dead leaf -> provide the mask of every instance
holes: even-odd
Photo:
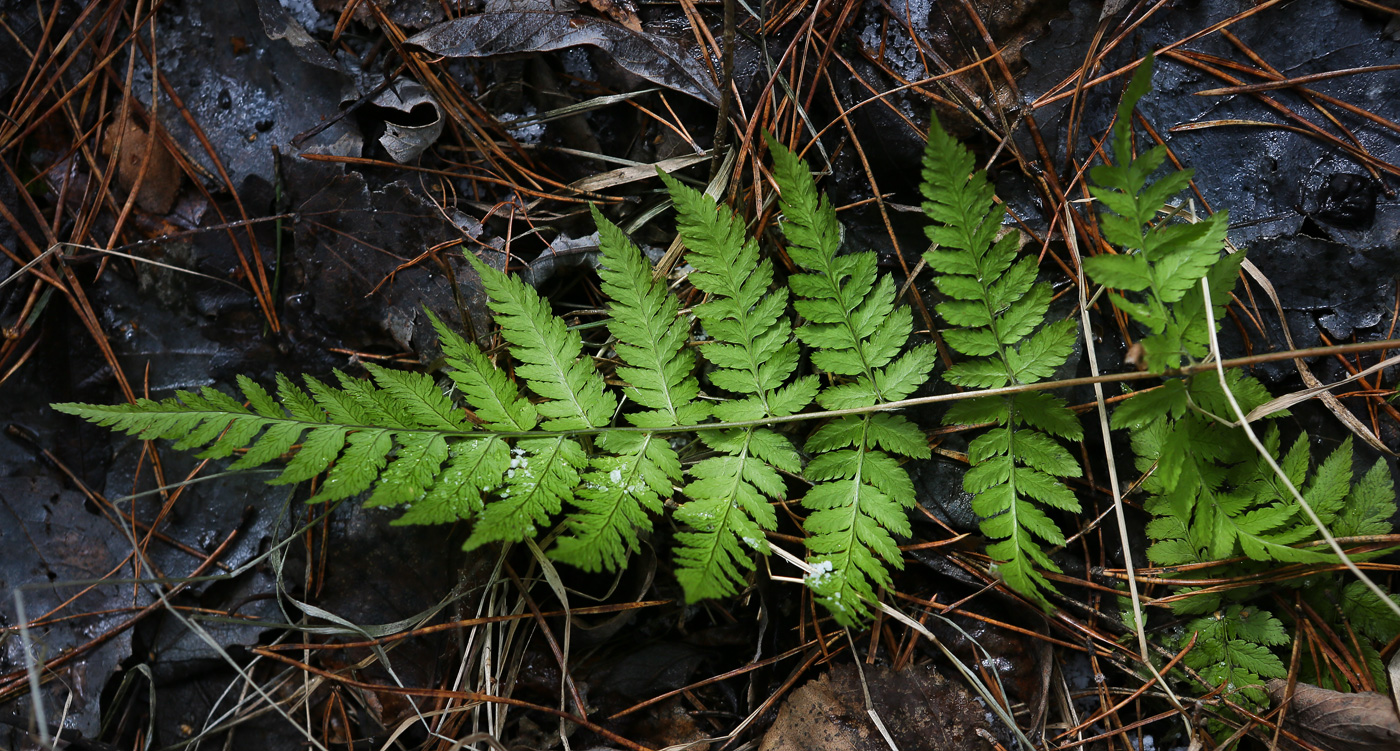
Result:
[[[102,153],[106,156],[118,155],[117,176],[118,184],[128,191],[139,182],[136,203],[143,210],[163,217],[173,207],[181,185],[182,174],[176,161],[159,139],[153,138],[134,120],[128,110],[125,120],[118,120],[108,132],[102,146]],[[149,148],[150,156],[143,175],[142,170]]]
[[[292,16],[285,6],[276,0],[258,0],[259,17],[267,36],[274,40],[285,39],[294,49],[298,57],[311,64],[325,69],[338,71],[342,70],[341,66],[329,52]]]
[[[1394,702],[1398,712],[1400,712],[1400,651],[1397,651],[1391,658],[1387,665],[1387,673]]]
[[[409,163],[415,160],[440,137],[444,124],[440,109],[433,95],[417,81],[406,81],[383,91],[373,102],[381,109],[401,113],[403,122],[385,118],[385,131],[379,140],[391,157],[398,163]],[[418,120],[413,118],[421,112]]]
[[[1400,746],[1400,716],[1391,697],[1374,692],[1342,693],[1298,682],[1285,719],[1285,729],[1301,739],[1326,751],[1392,751]],[[1287,681],[1273,679],[1266,684],[1271,698],[1276,706],[1283,700],[1287,687]],[[1300,745],[1284,738],[1280,743],[1281,749],[1302,749]]]
[[[854,665],[843,665],[795,690],[780,709],[777,718],[763,740],[759,751],[805,751],[812,748],[827,751],[889,751],[890,745],[868,712],[873,707],[895,747],[903,751],[990,751],[993,747],[984,734],[989,732],[988,713],[969,691],[928,667],[912,667],[897,673],[883,666],[863,666],[865,684],[869,690],[871,707],[867,707],[860,675]]]
[[[707,68],[678,43],[666,37],[640,32],[610,21],[567,13],[536,11],[505,11],[467,16],[436,25],[407,40],[407,44],[435,55],[470,58],[541,52],[587,45],[597,47],[610,55],[624,69],[647,80],[717,105],[721,95]]]
[[[643,32],[641,22],[634,4],[629,0],[582,0],[587,4],[616,22],[636,32]]]
[[[629,737],[641,741],[647,746],[653,748],[684,747],[689,751],[709,751],[711,744],[705,741],[706,733],[691,713],[687,711],[680,701],[681,697],[676,697],[648,710],[631,729]]]

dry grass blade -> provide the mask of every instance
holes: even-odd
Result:
[[[1388,447],[1348,409],[1333,395],[1329,392],[1311,371],[1301,357],[1294,360],[1300,376],[1309,390],[1317,390],[1324,405],[1350,430],[1369,445],[1382,452],[1393,456],[1397,453]],[[1290,349],[1295,347],[1282,304],[1273,285],[1255,265],[1246,259],[1242,267],[1263,289],[1273,304],[1281,322],[1281,330]]]
[[[1133,617],[1132,627],[1137,635],[1142,664],[1152,673],[1152,681],[1160,684],[1172,703],[1181,714],[1188,738],[1194,739],[1195,730],[1188,718],[1186,709],[1152,661],[1146,631],[1146,624],[1133,567],[1133,548],[1129,527],[1123,508],[1124,502],[1119,483],[1114,449],[1102,384],[1095,383],[1094,388],[1100,432],[1103,441],[1111,492],[1111,500],[1119,531]],[[1086,341],[1093,341],[1087,296],[1087,280],[1084,274],[1076,236],[1073,231],[1074,217],[1067,205],[1065,211],[1065,238],[1076,268],[1079,272],[1075,282],[1078,293],[1078,308],[1081,318],[1081,327]],[[1091,373],[1094,377],[1100,375],[1095,347],[1089,346],[1087,350]],[[1186,654],[1182,652],[1173,662]],[[1145,691],[1150,682],[1140,690]]]

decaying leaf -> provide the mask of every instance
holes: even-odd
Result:
[[[182,182],[182,174],[176,161],[159,139],[153,138],[127,111],[126,118],[115,121],[103,142],[102,151],[105,156],[117,156],[117,183],[127,190],[137,187],[137,204],[142,210],[159,215],[167,214],[173,207]]]
[[[970,692],[927,667],[914,667],[898,672],[879,666],[862,667],[871,702],[868,708],[860,674],[853,665],[843,665],[795,690],[780,709],[776,720],[762,741],[759,751],[805,751],[812,748],[827,751],[888,751],[891,742],[902,751],[980,751],[992,749],[986,711]],[[872,707],[889,736],[888,741],[869,713]]]
[[[1285,719],[1285,729],[1307,742],[1325,751],[1390,751],[1400,747],[1400,717],[1391,696],[1372,692],[1342,693],[1298,682]],[[1276,679],[1268,682],[1267,686],[1272,702],[1277,706],[1284,698],[1288,682]],[[1302,749],[1299,744],[1281,738],[1280,749]]]
[[[417,81],[408,81],[388,88],[374,100],[374,104],[383,110],[401,113],[402,118],[385,119],[385,131],[379,140],[391,157],[398,163],[409,163],[416,159],[440,137],[444,124],[440,109],[434,96]]]
[[[407,40],[407,44],[433,54],[451,57],[486,57],[549,51],[580,46],[594,46],[609,54],[624,69],[645,79],[714,104],[720,101],[720,93],[708,69],[679,44],[668,38],[634,30],[611,21],[567,13],[540,11],[504,11],[467,16],[436,25]]]
[[[634,4],[629,0],[584,0],[585,3],[614,21],[636,32],[642,32],[641,22]]]

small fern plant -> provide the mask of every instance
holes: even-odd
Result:
[[[1215,372],[1165,377],[1160,386],[1135,393],[1113,412],[1111,427],[1129,430],[1148,514],[1149,560],[1164,567],[1191,565],[1190,579],[1259,576],[1280,564],[1334,564],[1337,557],[1319,546],[1317,529],[1238,425],[1224,389],[1228,388],[1246,414],[1271,399],[1263,384],[1239,371],[1228,371],[1223,385]],[[1150,56],[1135,73],[1117,113],[1112,138],[1116,163],[1091,170],[1092,192],[1103,208],[1098,219],[1103,236],[1122,251],[1083,259],[1084,269],[1093,281],[1118,290],[1108,295],[1113,304],[1148,330],[1141,342],[1145,367],[1153,372],[1170,372],[1209,355],[1212,319],[1218,328],[1245,253],[1223,254],[1227,220],[1224,212],[1193,222],[1164,204],[1186,188],[1193,174],[1187,169],[1151,179],[1165,161],[1164,145],[1133,156],[1131,123],[1134,108],[1149,89],[1153,61]],[[1194,635],[1196,645],[1183,661],[1209,683],[1227,688],[1228,698],[1252,709],[1267,705],[1264,680],[1285,677],[1288,669],[1275,649],[1290,642],[1287,625],[1259,602],[1261,587],[1211,588],[1181,586],[1171,599],[1174,612],[1190,618],[1175,645],[1179,649]],[[1299,436],[1284,455],[1276,423],[1266,430],[1263,445],[1335,537],[1387,534],[1397,506],[1388,468],[1378,462],[1354,485],[1350,439],[1313,470],[1307,434]],[[1334,646],[1340,654],[1355,651],[1376,685],[1386,685],[1377,647],[1400,635],[1400,622],[1388,605],[1358,581],[1341,587],[1333,574],[1291,580],[1303,600],[1327,621],[1360,625],[1359,636]],[[1341,687],[1310,658],[1305,661],[1303,678]],[[1213,309],[1207,310],[1201,283],[1208,285]]]
[[[1045,323],[1052,295],[1049,285],[1036,282],[1037,264],[1033,255],[1017,259],[1017,233],[1001,231],[1004,211],[996,202],[985,171],[975,171],[972,155],[933,119],[923,169],[924,210],[934,222],[926,231],[937,248],[924,254],[939,291],[949,299],[935,307],[950,327],[941,333],[950,348],[970,358],[951,366],[943,378],[955,386],[981,389],[1034,383],[1050,377],[1069,357],[1077,340],[1072,320]],[[999,574],[1015,590],[1049,610],[1046,592],[1054,590],[1040,570],[1061,571],[1041,546],[1065,544],[1063,533],[1041,506],[1077,513],[1081,505],[1062,479],[1081,475],[1080,465],[1058,440],[1079,440],[1083,428],[1061,397],[1039,391],[961,400],[944,414],[945,424],[995,424],[968,444],[969,470],[964,478],[964,489],[973,495],[982,533],[996,542],[987,548]]]
[[[770,553],[767,534],[779,525],[775,505],[788,497],[790,476],[814,483],[804,499],[814,594],[844,624],[857,624],[901,560],[894,538],[910,532],[905,510],[915,503],[912,484],[894,456],[928,456],[922,432],[899,414],[871,413],[835,419],[806,440],[807,463],[788,434],[767,421],[798,414],[816,399],[826,408],[873,407],[905,397],[926,380],[934,358],[930,346],[903,350],[912,328],[910,313],[896,308],[893,282],[876,276],[873,253],[839,255],[840,226],[800,159],[773,144],[791,254],[805,272],[789,279],[803,323],[794,332],[787,287],[774,284],[774,270],[738,218],[701,193],[663,174],[693,270],[688,281],[706,297],[693,310],[701,335],[639,249],[597,210],[601,280],[620,390],[608,385],[577,330],[568,327],[532,287],[470,256],[515,367],[509,370],[429,314],[444,354],[447,392],[429,375],[366,365],[368,380],[336,372],[336,386],[306,375],[302,386],[279,373],[275,397],[250,379],[239,377],[240,400],[213,388],[124,405],[57,404],[56,409],[141,438],[174,440],[176,449],[204,448],[202,458],[235,458],[232,469],[257,468],[290,456],[273,485],[317,481],[310,501],[338,501],[366,494],[365,506],[401,509],[397,524],[471,522],[466,548],[538,538],[558,525],[549,556],[587,571],[618,570],[673,505],[676,575],[688,601],[732,595],[744,586],[754,553]],[[694,431],[704,451],[682,457],[675,440]],[[802,342],[812,348],[811,373],[800,375]],[[696,353],[708,364],[702,381]]]

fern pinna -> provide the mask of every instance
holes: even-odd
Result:
[[[926,230],[937,248],[923,255],[937,275],[934,283],[949,300],[938,304],[936,310],[951,327],[941,333],[949,347],[972,358],[951,366],[943,378],[958,387],[989,388],[1032,383],[1045,379],[1067,361],[1075,342],[1074,324],[1067,320],[1043,325],[1052,295],[1048,284],[1036,283],[1037,263],[1032,255],[1017,260],[1017,233],[1001,234],[1004,211],[994,200],[993,189],[984,172],[975,172],[972,154],[945,131],[935,118],[931,125],[923,172],[924,210],[935,223]],[[1081,467],[1056,439],[1079,440],[1082,426],[1061,398],[1042,391],[961,400],[944,414],[945,424],[996,424],[968,444],[969,469],[963,488],[974,495],[973,509],[981,518],[981,531],[996,542],[987,548],[1004,580],[1017,591],[1048,609],[1044,591],[1053,589],[1037,567],[1059,572],[1040,544],[1064,545],[1065,536],[1037,504],[1078,513],[1079,503],[1060,478],[1079,476]]]
[[[815,398],[827,410],[867,407],[903,399],[926,381],[937,357],[930,343],[901,352],[913,329],[910,309],[895,307],[895,285],[889,276],[876,277],[876,253],[867,251],[837,256],[842,232],[833,207],[818,191],[804,161],[770,137],[783,217],[788,256],[806,273],[791,275],[787,284],[797,298],[793,307],[805,321],[795,334],[813,350],[812,365],[840,381],[825,387]],[[816,573],[806,579],[814,594],[843,624],[851,625],[868,615],[868,602],[875,600],[875,586],[890,587],[888,566],[903,567],[893,535],[910,535],[907,511],[916,501],[912,481],[890,453],[923,459],[931,455],[923,432],[902,415],[882,412],[842,416],[814,431],[804,448],[814,456],[803,475],[814,484],[803,500],[809,561]]]
[[[694,425],[708,416],[709,406],[695,400],[700,388],[694,373],[694,354],[686,347],[690,327],[679,315],[679,303],[662,282],[653,278],[651,265],[624,233],[594,208],[593,213],[598,229],[603,264],[599,270],[603,292],[610,298],[608,328],[616,340],[615,349],[622,364],[616,374],[630,384],[623,394],[647,411],[627,413],[626,419],[639,428],[661,428]],[[608,453],[594,459],[594,472],[586,476],[576,504],[580,511],[569,519],[570,532],[559,540],[553,554],[559,559],[588,570],[621,568],[639,530],[650,531],[652,516],[658,515],[681,475],[680,460],[665,433],[608,431],[598,435],[598,447]]]
[[[1209,279],[1217,321],[1223,312],[1244,256],[1240,252],[1221,258],[1229,215],[1224,210],[1196,221],[1156,221],[1167,200],[1181,193],[1189,184],[1193,170],[1173,170],[1155,181],[1148,180],[1165,162],[1167,151],[1160,144],[1134,157],[1132,149],[1132,116],[1137,103],[1150,88],[1153,58],[1150,54],[1136,72],[1117,111],[1112,138],[1114,155],[1122,163],[1098,165],[1091,170],[1091,193],[1108,211],[1099,213],[1099,227],[1104,238],[1125,251],[1086,257],[1083,262],[1085,271],[1093,281],[1120,291],[1137,293],[1132,300],[1116,291],[1109,294],[1113,304],[1152,332],[1141,341],[1144,362],[1153,372],[1179,367],[1183,356],[1199,359],[1205,356],[1210,342],[1203,294],[1199,282],[1203,276]]]
[[[741,422],[797,414],[811,402],[818,384],[814,375],[789,381],[798,364],[799,348],[787,316],[788,293],[782,288],[772,289],[773,269],[770,259],[759,260],[758,248],[738,219],[700,192],[663,173],[678,215],[678,233],[688,249],[687,260],[695,268],[688,280],[708,298],[693,309],[710,341],[700,348],[701,355],[715,367],[708,377],[714,386],[743,396],[714,405],[713,414],[723,422]],[[732,595],[742,580],[742,568],[753,568],[747,550],[769,553],[765,530],[776,529],[777,517],[769,499],[784,499],[787,487],[779,472],[800,473],[802,461],[787,437],[767,427],[753,427],[700,431],[700,439],[717,455],[701,460],[689,470],[692,480],[682,491],[689,499],[674,516],[690,529],[677,534],[677,577],[691,600]]]

